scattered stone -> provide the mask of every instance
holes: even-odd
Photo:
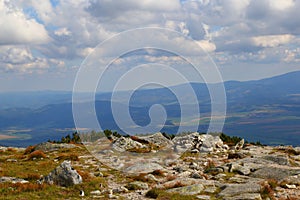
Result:
[[[144,177],[149,181],[152,181],[157,182],[158,180],[153,174],[149,174]]]
[[[168,192],[175,193],[179,193],[183,195],[195,195],[200,193],[204,190],[204,186],[201,184],[193,184],[195,185],[183,186],[185,187],[173,188],[166,191]]]
[[[289,189],[296,189],[297,188],[296,185],[292,185],[286,184],[285,186]]]
[[[82,178],[75,169],[73,169],[71,165],[71,161],[65,161],[62,163],[48,175],[45,177],[43,179],[44,182],[50,184],[56,184],[56,185],[68,187],[73,185],[82,183]]]
[[[261,189],[261,186],[257,183],[247,183],[243,184],[231,184],[225,185],[224,189],[218,194],[218,196],[225,197],[230,197],[242,194],[243,193],[259,193]]]
[[[133,149],[140,149],[147,148],[147,146],[141,143],[131,139],[130,137],[125,137],[121,136],[123,137],[117,138],[117,139],[113,141],[112,148],[113,149],[119,152],[122,152],[127,151]]]
[[[30,182],[28,181],[20,178],[12,177],[0,177],[0,183],[8,182],[15,183],[20,183],[22,184]]]
[[[150,143],[154,144],[155,145],[160,149],[165,148],[163,149],[170,148],[172,145],[173,147],[173,142],[169,139],[162,135],[163,134],[159,132],[154,134],[153,134],[149,136],[146,136],[138,137],[149,142]]]
[[[194,162],[191,162],[189,166],[190,170],[191,169],[197,170],[198,168],[198,164]]]
[[[195,197],[198,199],[201,200],[210,200],[210,196],[204,195],[199,195]]]
[[[252,177],[253,177],[265,179],[274,179],[278,181],[282,180],[287,177],[293,175],[292,172],[292,170],[283,168],[269,167],[266,167],[259,169],[249,175]]]
[[[99,190],[94,190],[96,191],[91,191],[90,194],[93,195],[101,195],[101,191]]]
[[[178,167],[175,167],[172,169],[179,173],[182,173],[184,170],[180,167],[176,166]]]
[[[46,142],[39,144],[35,146],[34,150],[40,150],[46,152],[56,151],[60,149],[65,149],[76,148],[77,146],[73,144],[69,144],[63,143],[59,144],[55,143]]]
[[[199,174],[200,173],[195,172],[194,171],[191,175],[191,178],[198,179],[204,178]]]
[[[243,193],[241,194],[236,196],[230,197],[226,197],[226,200],[262,200],[262,198],[260,194],[261,193]]]
[[[7,159],[6,162],[17,162],[17,160],[15,159]]]
[[[156,170],[160,170],[165,169],[162,166],[156,163],[137,163],[129,167],[124,170],[127,173],[135,173],[133,174],[140,173],[150,173]]]
[[[230,152],[228,155],[228,159],[241,159],[246,157],[246,155],[240,152]]]
[[[242,140],[241,140],[235,145],[235,149],[236,151],[240,151],[243,147],[244,146],[244,142],[245,142],[243,138]]]
[[[136,190],[140,189],[147,190],[148,188],[148,184],[140,181],[133,181],[135,182],[128,183],[125,187],[129,190]]]
[[[101,172],[96,172],[95,171],[94,176],[99,177],[103,177],[103,173]]]
[[[275,155],[268,155],[261,158],[264,158],[262,159],[268,160],[280,165],[290,165],[289,160],[287,156],[277,155],[273,156]]]
[[[128,191],[128,189],[126,187],[122,186],[121,187],[113,189],[113,193],[127,193]]]

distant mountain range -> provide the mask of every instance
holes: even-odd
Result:
[[[298,71],[262,80],[241,82],[235,81],[224,82],[227,98],[227,114],[224,132],[229,135],[237,135],[251,141],[260,141],[265,144],[274,145],[283,144],[300,145],[300,71]],[[0,93],[0,136],[0,145],[5,145],[24,146],[51,139],[57,139],[73,131],[75,127],[72,112],[72,92],[43,91],[41,92],[24,92]],[[135,91],[130,100],[130,112],[135,123],[142,126],[147,125],[150,121],[148,112],[150,107],[155,104],[160,104],[165,107],[168,117],[167,121],[162,131],[171,133],[176,132],[178,128],[176,124],[180,118],[180,105],[175,95],[167,88],[156,88]],[[95,106],[97,111],[97,116],[100,122],[102,128],[109,129],[120,130],[119,129],[113,118],[110,106],[112,93],[97,93]],[[201,113],[199,131],[206,131],[209,121],[208,119],[211,111],[210,96],[206,84],[202,83],[190,83],[197,96],[198,103]],[[180,85],[172,87],[182,99],[190,99],[192,94],[186,92],[187,85]],[[125,106],[124,98],[129,91],[118,92],[117,106]],[[86,104],[85,99],[86,94],[83,93],[81,104]],[[17,137],[12,139],[4,136]],[[188,107],[193,105],[183,105]]]

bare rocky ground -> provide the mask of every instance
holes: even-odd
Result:
[[[158,133],[151,136],[129,137],[114,138],[110,141],[105,138],[84,145],[44,143],[28,149],[0,147],[0,198],[7,199],[117,199],[196,199],[252,200],[267,199],[293,200],[300,199],[300,147],[282,146],[275,147],[267,146],[259,146],[244,144],[243,140],[232,146],[225,144],[218,136],[202,135],[195,133],[177,137],[172,140],[167,139],[162,134]]]

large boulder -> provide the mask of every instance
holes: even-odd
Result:
[[[122,136],[113,141],[112,148],[113,149],[117,151],[122,152],[127,151],[133,149],[138,149],[147,148],[147,146],[141,143],[131,139],[130,137],[124,137]]]
[[[73,185],[82,183],[82,178],[75,169],[73,169],[71,165],[71,161],[64,161],[64,162],[59,165],[61,166],[59,166],[51,172],[45,177],[44,177],[42,181],[49,184],[56,184],[56,185],[68,187]]]
[[[172,146],[173,144],[173,142],[164,136],[163,135],[163,134],[159,132],[152,135],[139,137],[142,139],[159,147],[160,148],[167,148]]]
[[[208,134],[200,134],[197,132],[189,134],[182,136],[177,136],[172,140],[174,144],[174,150],[179,153],[182,153],[188,150],[199,152],[211,152],[221,150],[221,151],[226,150],[222,148],[224,147],[223,142],[220,138],[219,136],[215,136]]]
[[[231,197],[243,194],[244,193],[259,193],[261,189],[261,188],[260,184],[253,182],[248,182],[250,183],[238,184],[228,184],[223,187],[224,188],[218,195],[218,196],[223,197]]]

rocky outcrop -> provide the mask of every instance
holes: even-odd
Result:
[[[82,178],[75,169],[72,168],[71,163],[70,161],[64,161],[55,169],[48,175],[41,180],[41,182],[44,182],[48,184],[56,184],[56,185],[68,187],[73,185],[82,183]]]
[[[35,146],[34,150],[40,150],[44,152],[56,151],[60,149],[65,149],[76,148],[77,146],[73,144],[67,144],[63,143],[61,144],[46,142],[42,143],[41,143]]]
[[[220,151],[224,151],[228,150],[228,146],[223,144],[223,142],[220,138],[219,136],[215,136],[208,134],[200,134],[196,132],[194,133],[189,134],[182,136],[177,136],[172,140],[174,144],[174,151],[180,153],[187,152],[185,151],[198,152],[207,152]]]
[[[159,132],[152,135],[139,137],[142,139],[157,146],[157,147],[161,149],[164,148],[168,148],[172,146],[173,144],[173,142],[169,139],[162,135],[163,134]]]
[[[147,146],[131,139],[130,137],[124,137],[122,136],[113,141],[112,145],[112,149],[117,151],[122,152],[134,149],[140,149],[147,148]]]

